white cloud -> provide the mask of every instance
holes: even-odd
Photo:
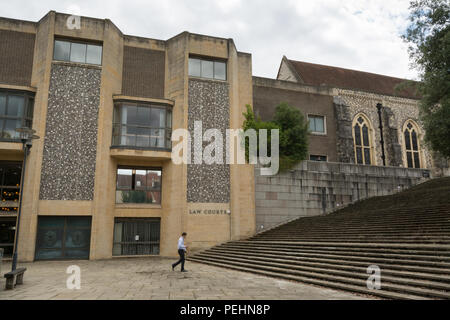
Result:
[[[183,31],[233,38],[239,50],[252,53],[253,57],[253,71],[255,75],[270,77],[275,77],[283,54],[291,59],[385,74],[399,77],[416,78],[416,71],[410,70],[406,46],[399,37],[407,25],[409,0],[388,1],[384,0],[292,0],[280,1],[258,0],[222,0],[218,1],[204,0],[129,0],[125,1],[113,0],[107,2],[94,0],[72,1],[29,1],[17,0],[2,4],[0,8],[0,16],[37,21],[50,10],[71,13],[79,8],[81,15],[110,19],[126,34],[162,39],[167,39]]]

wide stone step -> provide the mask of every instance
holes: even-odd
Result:
[[[275,238],[271,239],[265,238],[258,239],[251,239],[256,242],[263,241],[274,241],[281,242],[285,241],[300,242],[325,242],[335,241],[335,243],[341,242],[346,243],[392,243],[394,244],[399,242],[398,240],[381,238],[364,238],[344,239],[338,238],[336,239],[328,238]],[[441,240],[420,240],[422,241],[414,240],[402,240],[403,243],[407,243],[414,244],[412,243],[431,244],[450,244],[450,241]]]
[[[343,223],[329,222],[322,224],[304,224],[297,226],[287,226],[283,228],[279,227],[265,232],[283,231],[288,232],[295,232],[299,230],[322,230],[329,231],[337,229],[343,229],[351,231],[358,230],[367,230],[371,231],[382,230],[397,230],[408,229],[412,228],[415,230],[426,229],[442,229],[447,230],[450,226],[450,222],[441,219],[437,221],[432,223],[428,222],[419,222],[414,224],[402,223],[391,223],[382,221],[376,224],[366,224],[362,223],[348,224]]]
[[[384,253],[426,255],[450,256],[450,246],[434,245],[430,247],[425,247],[415,245],[411,246],[410,245],[406,246],[405,244],[401,247],[392,246],[390,243],[389,246],[364,246],[364,244],[352,243],[329,243],[322,245],[317,245],[317,243],[310,244],[299,242],[294,243],[286,242],[266,242],[260,241],[256,242],[250,241],[232,241],[219,245],[222,246],[234,246],[256,248],[261,248],[281,250],[299,250],[338,251],[346,251],[359,252],[363,251],[369,253]]]
[[[269,254],[247,253],[243,252],[240,256],[249,257],[264,257],[270,259],[270,260],[277,259],[283,260],[286,264],[293,264],[297,266],[317,267],[320,268],[341,270],[355,272],[366,272],[368,265],[364,264],[353,265],[349,264],[342,264],[339,260],[338,263],[332,262],[320,262],[300,260],[300,261],[293,260],[281,254],[275,255]],[[432,281],[442,282],[450,284],[450,277],[445,274],[441,274],[427,273],[415,271],[408,271],[407,269],[397,270],[387,267],[382,268],[382,275],[389,275],[397,277],[405,277],[413,279],[418,279]],[[215,252],[206,251],[201,254],[216,254]],[[229,255],[237,256],[237,254],[229,252]]]
[[[272,266],[256,265],[247,262],[237,261],[228,261],[225,264],[223,260],[221,260],[214,258],[209,258],[191,257],[189,260],[204,262],[208,261],[222,264],[222,265],[227,267],[236,266],[248,268],[254,272],[260,270],[272,272],[281,275],[285,274],[294,275],[299,277],[325,281],[334,283],[335,287],[337,283],[355,286],[359,288],[358,292],[377,295],[380,294],[374,290],[368,290],[366,284],[365,280],[339,276],[335,276],[327,274],[315,272],[309,272],[289,269]],[[387,283],[382,283],[382,290],[391,291],[397,293],[411,295],[419,297],[426,297],[446,299],[450,299],[450,294],[444,291],[434,290],[402,285]]]
[[[440,223],[435,226],[431,226],[421,225],[415,227],[409,226],[406,229],[405,225],[400,226],[396,227],[390,226],[378,226],[380,227],[363,226],[347,228],[336,225],[332,227],[306,226],[299,227],[292,230],[282,228],[278,229],[274,229],[263,232],[264,233],[276,233],[280,232],[289,233],[295,233],[309,231],[336,232],[336,231],[355,232],[379,232],[381,231],[385,233],[402,231],[417,232],[429,232],[444,233],[450,230],[450,225],[443,225]]]
[[[369,289],[343,283],[333,282],[317,279],[298,276],[262,270],[257,270],[241,266],[220,263],[220,262],[204,260],[196,258],[189,258],[188,260],[200,263],[233,270],[265,276],[294,281],[326,287],[362,294],[375,296],[388,299],[409,300],[430,299],[425,297],[416,295],[404,294],[382,290],[382,289],[374,291]]]
[[[320,237],[324,236],[333,237],[331,236],[343,238],[348,237],[352,238],[363,237],[370,237],[379,238],[384,237],[390,239],[408,240],[413,239],[434,239],[438,238],[444,240],[450,240],[448,233],[442,234],[412,234],[406,233],[402,234],[400,233],[396,235],[395,234],[373,233],[357,233],[347,234],[339,232],[337,229],[335,233],[310,232],[290,234],[263,234],[252,237],[253,238],[262,238],[285,237]]]
[[[286,241],[309,242],[328,242],[333,241],[338,242],[359,243],[357,242],[381,243],[381,242],[388,243],[398,243],[398,240],[380,237],[377,238],[373,237],[367,237],[343,238],[328,238],[324,237],[320,238],[306,237],[302,238],[298,237],[285,238],[280,237],[276,238],[267,238],[252,238],[252,240],[256,242],[265,241]],[[402,240],[402,242],[407,243],[437,244],[450,244],[450,239],[449,241],[436,239],[412,239],[410,240]]]
[[[317,272],[353,278],[358,278],[367,280],[368,276],[366,269],[361,269],[357,271],[349,271],[341,269],[329,268],[325,268],[318,266],[310,266],[303,264],[295,264],[297,265],[288,264],[287,261],[281,258],[277,259],[258,258],[251,256],[234,255],[232,256],[206,253],[198,254],[198,258],[215,258],[224,261],[241,261],[250,263],[267,265],[294,270],[298,270],[312,272]],[[448,291],[450,295],[450,283],[431,280],[427,280],[415,278],[408,278],[406,274],[403,277],[393,276],[381,269],[382,282],[394,283],[438,290]]]
[[[357,262],[367,266],[374,264],[386,266],[387,265],[403,266],[403,268],[411,266],[420,268],[424,267],[424,270],[430,270],[431,273],[447,274],[450,278],[450,263],[435,262],[429,261],[407,260],[397,259],[375,258],[360,257],[349,255],[323,254],[319,255],[312,255],[300,253],[289,257],[282,255],[283,259],[292,261],[295,263],[299,261],[336,261],[342,264],[353,262]],[[236,250],[216,248],[207,249],[206,253],[210,252],[227,254],[231,255],[240,253]],[[245,254],[252,256],[258,254],[247,252]],[[278,253],[278,257],[280,257],[280,253]],[[263,255],[260,252],[259,255]]]
[[[306,241],[260,241],[244,240],[240,240],[239,243],[252,245],[256,244],[261,245],[279,245],[299,247],[306,246],[322,247],[327,246],[337,247],[344,248],[342,247],[363,248],[375,248],[398,249],[438,251],[447,252],[450,250],[450,245],[446,244],[440,244],[436,245],[434,244],[412,243],[403,243],[399,242],[395,243],[389,243],[377,242],[373,243],[361,242],[362,243],[354,242],[334,242],[332,241],[328,242]],[[237,241],[232,241],[230,243],[234,243]]]
[[[393,240],[404,241],[402,240],[409,241],[415,240],[420,241],[431,241],[436,240],[440,242],[445,242],[450,241],[450,237],[438,236],[403,236],[401,235],[397,236],[380,234],[368,235],[364,234],[356,235],[342,235],[338,234],[334,235],[329,235],[321,234],[315,235],[301,234],[299,235],[290,235],[292,236],[284,235],[264,235],[252,237],[251,239],[259,240],[260,239],[308,239],[322,239],[327,236],[333,239],[350,239],[348,240],[357,239],[369,239],[367,238],[376,239],[385,239],[391,241]]]
[[[431,255],[411,254],[376,252],[361,252],[360,250],[356,251],[341,251],[331,250],[297,249],[297,250],[278,248],[272,249],[265,247],[254,246],[252,247],[229,244],[215,247],[242,252],[263,252],[261,253],[271,252],[285,256],[295,256],[301,254],[314,255],[331,254],[348,256],[348,255],[360,257],[372,258],[388,258],[412,260],[433,261],[450,263],[450,256]]]
[[[325,225],[328,223],[332,222],[338,225],[352,226],[367,225],[379,226],[384,222],[391,222],[395,225],[400,225],[400,223],[406,223],[410,225],[418,225],[421,223],[432,225],[441,222],[448,224],[449,214],[444,215],[440,216],[416,218],[410,217],[396,217],[388,218],[381,216],[374,218],[366,218],[362,216],[354,219],[337,219],[327,216],[317,216],[322,218],[315,221],[298,221],[302,219],[307,219],[305,216],[297,220],[292,221],[284,227],[294,227],[306,225],[318,225],[322,224]]]
[[[301,230],[318,230],[331,231],[337,229],[341,229],[350,231],[363,230],[373,231],[384,230],[407,230],[405,229],[422,230],[420,229],[429,230],[436,229],[436,231],[442,230],[446,230],[450,227],[450,223],[445,221],[440,220],[432,223],[427,223],[407,224],[405,223],[395,224],[388,222],[384,222],[376,225],[368,224],[340,224],[333,222],[329,222],[327,226],[318,224],[314,225],[303,225],[295,227],[283,228],[278,228],[272,229],[265,232],[273,232],[278,231],[291,232],[295,232]]]

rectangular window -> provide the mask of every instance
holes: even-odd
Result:
[[[161,204],[161,192],[162,172],[161,168],[141,168],[119,167],[117,171],[116,198],[116,203],[121,204],[126,203]]]
[[[114,231],[113,256],[130,255],[159,255],[160,239],[160,218],[115,218]]]
[[[16,141],[20,136],[16,129],[23,127],[31,128],[32,124],[34,102],[34,98],[32,93],[8,90],[0,90],[0,140],[7,141]]]
[[[327,160],[327,156],[321,155],[310,155],[310,160],[313,161],[322,161],[326,162]]]
[[[144,105],[125,102],[116,104],[114,112],[113,137],[113,146],[121,146],[134,148],[155,149],[171,149],[171,121],[172,114],[170,106],[156,105]]]
[[[325,134],[325,118],[324,116],[308,115],[309,124],[309,128],[312,134],[313,133]]]
[[[101,65],[102,61],[102,45],[89,44],[85,43],[68,41],[64,40],[54,40],[54,54],[53,59],[59,61],[63,61],[81,63],[88,64]]]
[[[189,76],[198,77],[209,79],[226,80],[226,62],[222,61],[210,60],[206,59],[194,58],[189,58]]]

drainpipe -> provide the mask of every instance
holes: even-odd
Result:
[[[378,114],[379,120],[380,139],[380,141],[382,154],[381,157],[383,162],[383,166],[386,166],[385,155],[384,143],[383,132],[383,128],[381,111],[382,107],[383,107],[381,103],[378,103],[376,107],[377,107]]]

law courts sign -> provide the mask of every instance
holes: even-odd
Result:
[[[224,215],[232,213],[227,209],[189,209],[189,214],[206,214],[213,215],[215,214],[220,215]]]
[[[187,209],[187,213],[190,215],[201,216],[224,216],[229,215],[231,214],[230,207],[228,203],[188,203]]]

